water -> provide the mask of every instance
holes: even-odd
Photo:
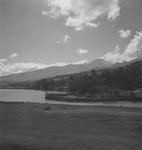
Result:
[[[10,89],[7,90],[3,89],[5,90],[0,89],[0,101],[16,102],[27,102],[40,103],[44,103],[45,101],[45,93],[41,91],[31,90],[16,90],[12,89],[8,90]]]
[[[43,91],[29,90],[19,90],[15,89],[17,90],[12,89],[4,90],[6,89],[2,90],[1,88],[0,93],[0,101],[11,102],[24,102],[41,103],[58,104],[66,105],[70,105],[85,106],[110,106],[121,107],[119,106],[126,107],[137,107],[142,108],[142,102],[140,103],[124,102],[116,102],[104,103],[100,102],[99,104],[99,102],[93,103],[73,102],[75,103],[71,102],[62,102],[50,100],[46,101],[45,98],[45,93]]]

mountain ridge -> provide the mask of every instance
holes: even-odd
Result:
[[[64,66],[54,66],[43,69],[38,70],[34,71],[21,73],[17,74],[13,74],[5,76],[1,76],[0,79],[0,81],[14,82],[17,81],[30,81],[39,80],[44,78],[48,78],[60,75],[72,74],[73,73],[78,73],[86,71],[93,69],[100,69],[112,66],[112,64],[100,59],[98,59],[89,63],[79,64],[71,64]]]
[[[115,68],[127,65],[135,61],[142,61],[142,60],[137,59],[130,62],[125,62],[121,63],[113,64],[102,59],[97,59],[89,63],[79,64],[71,64],[64,66],[54,66],[43,69],[38,70],[29,72],[26,72],[18,74],[14,74],[0,77],[0,82],[16,82],[33,81],[38,80],[46,78],[49,78],[57,76],[66,75],[88,71],[93,69],[97,70],[101,70],[111,68]]]

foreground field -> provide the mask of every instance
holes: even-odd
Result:
[[[70,106],[64,105],[50,105],[50,110],[48,110],[48,104],[10,103],[0,103],[0,150],[141,150],[142,148],[142,109],[134,108],[129,108],[103,107]]]

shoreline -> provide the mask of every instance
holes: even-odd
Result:
[[[120,102],[120,101],[124,102],[128,101],[126,102],[142,102],[142,97],[131,97],[125,96],[119,97],[121,96],[115,97],[111,96],[109,97],[102,97],[98,98],[93,96],[88,97],[86,96],[82,96],[70,95],[62,94],[64,95],[60,94],[47,94],[46,96],[45,94],[45,99],[48,99],[46,100],[51,99],[57,101],[73,102]]]
[[[57,105],[61,105],[66,106],[64,105],[75,106],[85,106],[108,107],[129,107],[142,108],[142,98],[138,98],[126,97],[104,97],[98,98],[89,96],[91,97],[80,96],[68,94],[69,95],[62,93],[55,93],[57,94],[50,93],[47,95],[47,99],[46,101],[45,92],[41,91],[29,90],[18,90],[14,89],[12,90],[0,90],[0,103],[11,103],[35,104],[42,104]]]
[[[92,102],[94,103],[88,102],[68,102],[62,101],[52,100],[48,100],[44,102],[36,102],[24,101],[26,102],[22,101],[8,101],[2,100],[4,101],[0,101],[0,104],[28,104],[33,105],[31,104],[35,105],[33,104],[38,105],[55,105],[70,106],[86,107],[115,107],[120,108],[118,107],[122,108],[120,107],[125,108],[135,108],[142,109],[142,102],[127,102],[129,101],[123,102],[111,102],[113,101],[107,102]]]

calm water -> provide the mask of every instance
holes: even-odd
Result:
[[[5,90],[0,89],[0,101],[4,101],[15,102],[31,102],[44,103],[45,101],[44,97],[45,93],[41,91],[29,90],[12,90],[14,89],[7,90],[3,89]]]
[[[45,101],[45,93],[41,91],[29,90],[12,90],[14,89],[6,90],[2,90],[1,88],[0,93],[0,101],[17,102],[27,102],[40,103],[44,103],[48,102],[50,104],[58,104],[69,105],[73,105],[86,106],[84,105],[91,106],[112,106],[121,107],[119,106],[128,107],[138,107],[142,108],[142,103],[138,103],[124,102],[117,102],[113,103],[115,102],[107,103],[76,103],[60,102],[51,100]]]

